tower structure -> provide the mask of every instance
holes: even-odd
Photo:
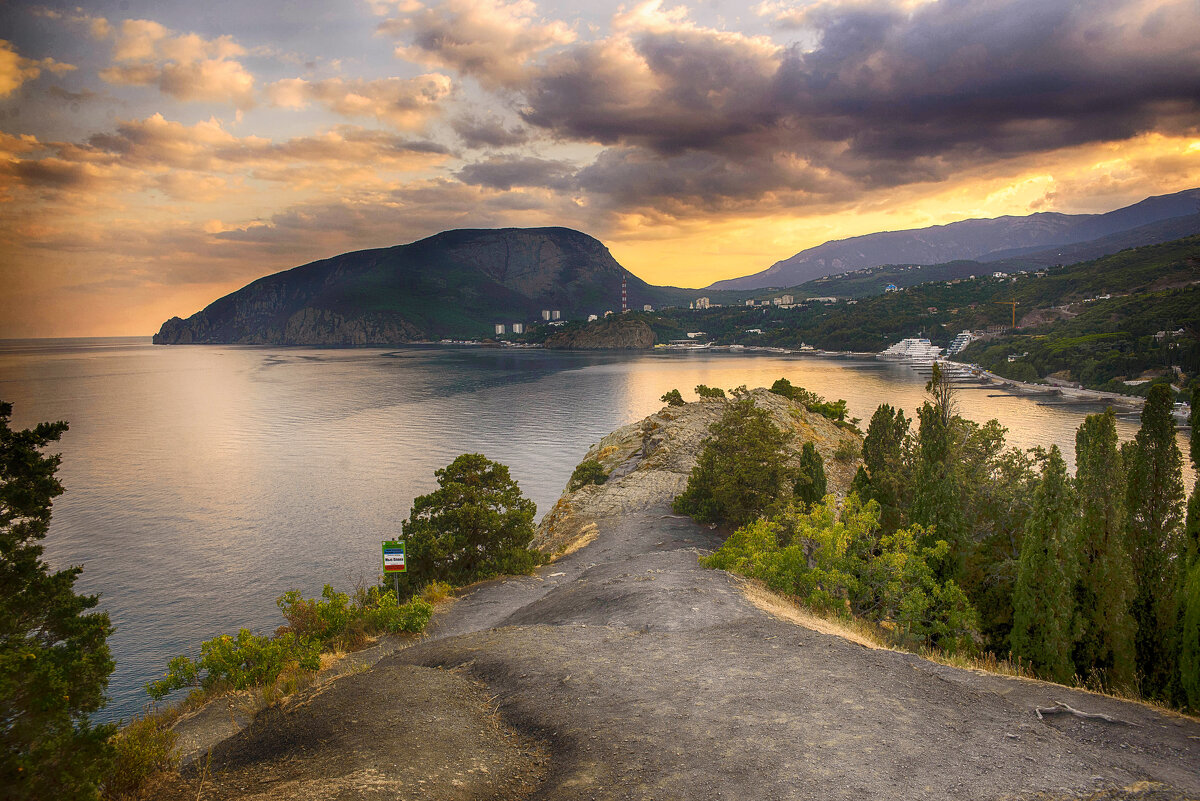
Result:
[[[627,294],[627,287],[626,274],[622,271],[621,292],[621,307],[622,315],[628,311]]]

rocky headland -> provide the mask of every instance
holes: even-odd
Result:
[[[543,347],[550,349],[591,350],[634,350],[649,349],[655,344],[656,338],[652,329],[645,321],[614,316],[577,328],[560,331],[548,336]]]
[[[1185,799],[1200,795],[1200,722],[1144,706],[1050,684],[949,667],[827,633],[788,605],[729,573],[701,568],[696,559],[720,545],[724,534],[671,513],[670,500],[683,488],[703,440],[726,403],[715,400],[664,409],[605,437],[587,452],[610,473],[607,482],[567,491],[540,524],[537,543],[556,559],[529,576],[501,578],[469,587],[436,614],[426,638],[273,707],[197,761],[175,797],[222,799],[897,799]],[[811,440],[826,459],[831,490],[845,492],[856,465],[832,458],[839,442],[855,436],[779,396],[757,389],[751,397],[794,436],[794,449]],[[1058,702],[1120,721],[1034,713]]]

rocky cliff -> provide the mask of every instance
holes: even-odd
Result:
[[[170,318],[154,338],[155,344],[261,344],[346,346],[387,345],[430,339],[490,336],[496,324],[530,323],[541,319],[541,310],[558,310],[566,320],[604,312],[620,305],[622,275],[626,277],[630,304],[660,304],[678,301],[679,290],[652,286],[625,271],[602,243],[580,232],[564,228],[452,230],[406,245],[344,254],[264,277],[218,300],[188,319]]]
[[[626,350],[651,348],[655,343],[655,334],[647,323],[641,320],[633,320],[615,316],[589,324],[582,328],[560,331],[547,338],[544,347],[551,349],[594,350]]]
[[[644,419],[617,429],[592,446],[581,461],[596,459],[610,476],[604,485],[586,485],[576,490],[566,489],[553,509],[543,517],[533,545],[548,553],[568,551],[587,541],[595,529],[595,520],[670,502],[684,490],[710,428],[724,411],[728,401],[711,400],[666,407]],[[829,490],[840,495],[847,493],[859,462],[842,462],[833,457],[839,445],[846,442],[861,448],[861,438],[802,406],[762,388],[751,392],[755,405],[768,411],[774,424],[793,435],[790,447],[792,464],[796,467],[804,442],[812,442],[824,460]]]

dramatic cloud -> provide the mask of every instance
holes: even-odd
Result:
[[[528,0],[490,2],[486,0],[446,0],[437,4],[404,3],[398,8],[400,14],[380,24],[379,31],[408,42],[396,47],[396,56],[415,62],[448,69],[475,78],[486,88],[517,87],[524,84],[529,62],[547,49],[574,41],[574,34],[564,23],[556,21],[544,22],[538,20],[536,5]]]
[[[452,127],[466,146],[473,149],[486,148],[499,148],[522,144],[528,141],[528,131],[519,125],[507,126],[498,116],[492,115],[482,117],[472,114],[466,114],[458,117],[451,121]]]
[[[207,40],[195,34],[177,34],[154,20],[125,20],[115,35],[112,66],[100,72],[100,76],[109,83],[122,85],[157,86],[163,93],[181,100],[230,103],[241,110],[254,106],[254,77],[235,57],[243,55],[247,52],[228,35]]]
[[[36,60],[22,57],[9,41],[0,39],[0,98],[5,98],[12,94],[25,83],[39,77],[44,69],[57,74],[73,70],[75,66],[56,61],[52,58]]]
[[[441,113],[440,103],[453,92],[453,83],[449,77],[438,74],[427,74],[412,79],[388,78],[369,81],[337,79],[310,81],[299,79],[286,79],[270,85],[266,92],[273,105],[301,110],[315,101],[343,117],[373,117],[401,130],[419,130],[425,128],[429,121]]]
[[[779,48],[766,40],[694,25],[678,10],[666,12],[654,1],[617,15],[612,36],[563,48],[531,71],[522,117],[556,137],[618,146],[581,175],[581,185],[620,204],[702,198],[701,208],[723,205],[724,199],[761,200],[781,190],[838,200],[878,188],[941,180],[980,160],[1005,159],[1101,141],[1119,141],[1151,130],[1187,134],[1200,126],[1200,19],[1191,0],[1104,0],[1086,6],[1064,0],[1000,0],[983,6],[962,0],[897,5],[883,2],[819,3],[795,9],[773,7],[812,47]]]
[[[575,168],[567,162],[530,157],[498,157],[467,165],[456,174],[465,183],[507,191],[515,187],[539,187],[562,190],[571,188],[574,184],[573,179]]]

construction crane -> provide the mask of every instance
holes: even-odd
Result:
[[[1012,328],[1015,329],[1015,309],[1019,302],[1013,301],[995,301],[994,303],[1001,305],[1010,305],[1012,308]]]

